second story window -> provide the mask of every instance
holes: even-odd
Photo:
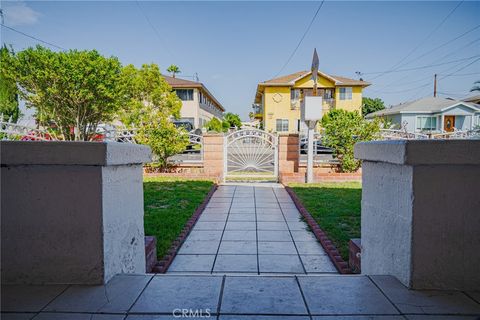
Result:
[[[291,101],[294,102],[298,101],[300,98],[300,90],[298,89],[291,89]]]
[[[340,100],[351,100],[352,98],[352,87],[341,87],[340,89],[339,87],[339,91],[340,97],[339,95]]]
[[[193,101],[193,89],[177,89],[175,90],[178,97],[183,101]]]
[[[276,119],[276,131],[279,132],[286,132],[290,129],[288,127],[289,123],[288,119]]]

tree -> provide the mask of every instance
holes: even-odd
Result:
[[[379,98],[371,98],[365,97],[363,98],[362,99],[362,115],[365,116],[370,113],[381,110],[385,109],[384,101]]]
[[[136,138],[139,142],[147,145],[151,148],[157,162],[161,171],[167,171],[170,165],[168,158],[185,150],[189,142],[189,137],[187,132],[182,128],[178,128],[167,118],[163,117],[157,121],[153,121],[144,124],[138,131]]]
[[[351,112],[340,109],[336,109],[327,113],[321,120],[321,125],[324,129],[324,144],[333,149],[334,155],[340,162],[340,170],[344,172],[355,172],[360,167],[361,162],[355,159],[353,154],[354,144],[357,142],[373,140],[379,133],[381,120],[377,118],[372,121],[365,120],[357,111]]]
[[[224,116],[224,122],[226,122],[228,126],[228,128],[234,128],[234,127],[238,129],[241,128],[242,124],[242,122],[239,115],[228,112]]]
[[[122,85],[124,92],[126,92],[129,100],[120,117],[124,124],[137,129],[137,133],[136,138],[138,142],[150,146],[155,156],[161,170],[165,171],[169,165],[168,158],[185,150],[189,142],[188,133],[182,128],[178,128],[171,122],[171,118],[180,118],[181,101],[161,75],[159,68],[156,64],[144,64],[140,69],[136,69],[133,65],[129,65],[123,68],[122,75]]]
[[[175,75],[181,73],[180,68],[176,65],[173,64],[171,65],[167,68],[167,72],[170,72],[171,73],[173,78],[175,78]]]
[[[123,68],[122,73],[121,89],[125,94],[127,101],[123,109],[120,114],[120,118],[123,123],[130,127],[139,128],[145,124],[169,117],[180,118],[181,101],[176,94],[161,75],[158,65],[154,64],[144,64],[140,69],[136,69],[133,65],[128,65]]]
[[[5,45],[0,49],[0,116],[6,121],[10,121],[16,123],[21,114],[20,112],[18,98],[18,91],[16,83],[15,78],[9,71],[11,68],[14,61],[14,54],[13,50],[9,50]]]
[[[223,128],[223,124],[219,119],[215,118],[213,118],[205,124],[206,129],[209,131],[214,131],[220,133],[220,132],[224,132],[226,131],[224,127]],[[228,131],[228,128],[227,129]]]
[[[63,52],[55,52],[41,46],[37,46],[17,53],[13,63],[8,69],[9,75],[15,78],[20,88],[20,95],[26,102],[26,106],[36,108],[36,116],[38,124],[49,127],[53,124],[60,132],[64,140],[78,140],[89,141],[95,138],[98,125],[113,120],[119,108],[124,105],[124,94],[120,87],[121,71],[121,65],[117,58],[113,57],[105,58],[95,50],[87,51],[70,50]]]
[[[474,82],[474,86],[471,88],[470,92],[479,91],[480,91],[480,80]]]

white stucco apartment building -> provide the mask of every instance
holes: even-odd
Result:
[[[164,76],[166,81],[176,92],[178,96],[182,101],[181,116],[181,120],[191,122],[195,128],[199,128],[203,127],[205,123],[215,117],[219,119],[223,118],[224,107],[221,104],[209,91],[202,83],[183,79],[166,76]]]

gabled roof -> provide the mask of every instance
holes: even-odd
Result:
[[[414,101],[401,104],[382,110],[371,113],[366,116],[366,118],[373,118],[377,116],[381,116],[405,113],[435,113],[445,111],[455,106],[459,105],[463,105],[471,109],[476,112],[480,112],[480,108],[472,103],[444,98],[436,97],[428,97],[420,99]]]
[[[201,82],[197,82],[169,76],[163,75],[163,76],[168,84],[174,89],[179,88],[195,88],[202,89],[224,113],[225,109],[222,105],[210,92]]]
[[[473,96],[472,96],[462,99],[462,101],[474,103],[480,103],[480,95],[475,95]]]
[[[264,87],[274,86],[290,87],[294,86],[296,81],[297,81],[311,75],[312,71],[300,71],[291,74],[279,77],[262,82],[258,83],[257,90],[255,96],[254,102],[258,104],[261,100],[261,93]],[[360,86],[365,87],[371,85],[368,82],[360,80],[356,80],[344,77],[331,75],[318,71],[319,76],[326,78],[333,82],[337,86]]]
[[[259,83],[259,86],[278,85],[282,85],[293,86],[297,80],[301,79],[309,75],[311,75],[311,71],[300,71],[291,74],[279,77],[272,79]],[[360,86],[369,86],[370,83],[361,80],[357,80],[339,76],[330,75],[319,71],[319,75],[324,77],[332,81],[339,86],[345,85]]]

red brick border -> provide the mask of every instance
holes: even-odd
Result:
[[[317,239],[321,244],[340,274],[351,274],[351,271],[349,267],[347,262],[344,261],[337,249],[333,244],[326,234],[320,227],[315,220],[303,205],[301,201],[295,193],[290,187],[284,185],[285,188],[295,204],[295,205],[302,215],[314,234]]]
[[[215,183],[211,188],[204,200],[196,209],[192,216],[187,222],[180,234],[177,238],[172,244],[166,255],[162,257],[162,258],[153,269],[152,273],[165,273],[168,269],[173,260],[177,254],[178,251],[184,242],[194,226],[210,200],[214,193],[219,186]]]

